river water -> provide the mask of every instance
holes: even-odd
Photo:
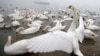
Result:
[[[96,11],[96,9],[92,9],[94,8],[96,8],[94,7],[99,5],[94,4],[94,6],[92,7],[92,1],[88,6],[84,5],[89,3],[85,2],[82,2],[86,4],[82,5],[81,2],[75,0],[71,1],[63,0],[60,1],[56,0],[0,0],[0,10],[1,8],[4,9],[4,14],[7,15],[12,12],[12,9],[17,7],[21,9],[25,8],[36,9],[34,10],[39,10],[47,8],[49,8],[54,12],[56,13],[58,8],[66,9],[66,8],[69,4],[73,4],[73,5],[77,6],[77,8],[84,10],[90,10],[94,12],[95,10],[95,12],[99,12],[98,8],[99,10],[98,6]],[[80,48],[84,55],[85,56],[100,56],[100,36],[96,37],[98,38],[92,39],[85,39],[81,45],[80,43]],[[7,36],[10,35],[12,35],[13,39],[12,37],[12,42],[14,42],[21,39],[25,38],[29,38],[33,36],[36,36],[42,34],[41,32],[37,33],[34,35],[24,35],[16,36],[15,30],[14,29],[16,28],[13,28],[9,29],[0,29],[0,56],[8,56],[8,55],[4,53],[3,49],[5,44],[7,40]],[[29,53],[22,55],[17,55],[20,56],[70,56],[70,55],[64,52],[60,51],[56,51],[56,52],[45,53],[39,54],[41,53],[33,54],[29,54]],[[96,18],[96,20],[94,24],[98,25],[99,26],[100,26],[99,22],[100,22],[99,18]],[[5,17],[5,21],[3,22],[8,22],[8,23],[10,22],[9,18]],[[95,34],[96,32],[99,36],[100,35],[100,31],[95,31]],[[70,25],[70,22],[66,23]],[[44,22],[47,23],[49,22]],[[79,4],[81,5],[78,5]],[[67,31],[67,28],[66,29]]]

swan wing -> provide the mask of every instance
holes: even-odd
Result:
[[[61,32],[60,33],[56,33],[60,31],[53,31],[55,32],[50,32],[46,34],[33,38],[29,40],[28,39],[27,48],[29,52],[31,52],[38,53],[36,52],[42,53],[55,51],[60,50],[60,51],[64,51],[69,53],[72,52],[72,39],[71,41],[70,37],[66,36],[66,34]],[[63,35],[62,36],[62,34],[63,34]],[[66,38],[67,37],[69,38]]]
[[[30,27],[32,28],[28,28],[23,31],[25,35],[26,34],[29,34],[37,32],[40,28],[41,27]]]

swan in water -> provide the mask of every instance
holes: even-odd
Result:
[[[48,19],[48,16],[42,14],[38,14],[37,17],[39,17],[41,19]]]
[[[95,20],[91,19],[87,19],[86,22],[88,24],[93,24]]]
[[[20,20],[24,18],[25,17],[21,16],[21,11],[20,11],[16,9],[15,8],[14,13],[8,15],[8,18],[9,16],[11,20]]]
[[[67,26],[62,26],[61,22],[59,21],[61,20],[57,20],[53,21],[57,23],[56,24],[55,26],[51,28],[52,27],[50,25],[48,25],[42,30],[46,31],[45,30],[52,32],[50,31],[55,31],[62,30]]]
[[[100,27],[96,25],[94,25],[89,22],[87,22],[86,24],[85,22],[85,27],[86,29],[95,30],[100,30]]]
[[[11,24],[9,23],[1,23],[0,26],[0,28],[11,28]]]
[[[44,13],[42,14],[47,15],[51,13],[51,10],[48,8],[45,8],[47,9],[42,12]]]
[[[41,29],[39,28],[43,25],[34,25],[34,27],[32,27],[25,29],[22,27],[20,27],[16,29],[16,33],[23,34],[30,34],[35,33]]]
[[[24,39],[16,42],[12,44],[11,43],[11,38],[12,37],[8,36],[8,40],[6,45],[4,47],[4,52],[11,55],[20,54],[28,52],[38,53],[42,53],[56,51],[60,51],[58,50],[63,51],[69,53],[71,53],[73,50],[75,54],[79,56],[83,56],[83,55],[79,49],[79,47],[78,40],[79,40],[76,36],[75,32],[76,28],[75,28],[77,26],[74,26],[73,25],[74,28],[72,28],[71,29],[72,25],[71,25],[70,30],[71,31],[65,32],[61,31],[57,31],[49,32],[45,34],[35,37],[28,39]],[[84,21],[81,19],[83,18],[79,19],[80,23]],[[73,19],[72,24],[75,23],[76,24],[74,20]],[[82,28],[81,25],[80,27]],[[80,29],[79,27],[78,29]],[[78,30],[77,31],[78,33]]]
[[[12,22],[11,25],[15,27],[17,26],[21,26],[20,25],[19,21],[16,20]]]
[[[0,23],[0,30],[2,27],[3,29],[6,23]]]
[[[30,18],[31,17],[27,18],[24,18],[23,21],[24,22],[34,21]]]
[[[96,34],[95,33],[88,29],[85,29],[84,32],[84,36],[87,38],[94,38],[100,36]]]
[[[4,20],[3,16],[4,15],[0,14],[0,22],[3,22]]]
[[[13,17],[15,15],[19,15],[21,12],[17,9],[19,8],[15,8],[13,11],[15,12],[13,13],[8,15],[9,17]]]
[[[27,26],[30,27],[34,27],[36,25],[42,25],[43,21],[39,20],[34,20],[36,21],[31,21],[27,22]]]

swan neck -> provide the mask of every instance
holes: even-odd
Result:
[[[62,22],[58,21],[56,22],[56,26],[59,25],[61,25],[61,23]]]
[[[77,12],[75,8],[73,10],[72,8],[73,14],[73,20],[69,29],[67,30],[70,31],[75,31],[78,18],[77,16]]]
[[[7,42],[5,46],[10,46],[11,44],[11,36],[8,36],[8,38]]]
[[[79,24],[79,28],[85,29],[84,28],[84,22],[81,16],[80,15]]]

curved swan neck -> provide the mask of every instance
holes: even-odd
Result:
[[[61,25],[61,23],[59,19],[56,23],[56,27],[58,25]]]
[[[69,29],[67,30],[70,31],[75,31],[77,22],[78,19],[77,14],[76,8],[74,8],[73,10],[72,8],[73,14],[73,20]]]
[[[11,38],[13,37],[9,36],[8,35],[8,39],[7,42],[5,46],[7,46],[11,45]]]

